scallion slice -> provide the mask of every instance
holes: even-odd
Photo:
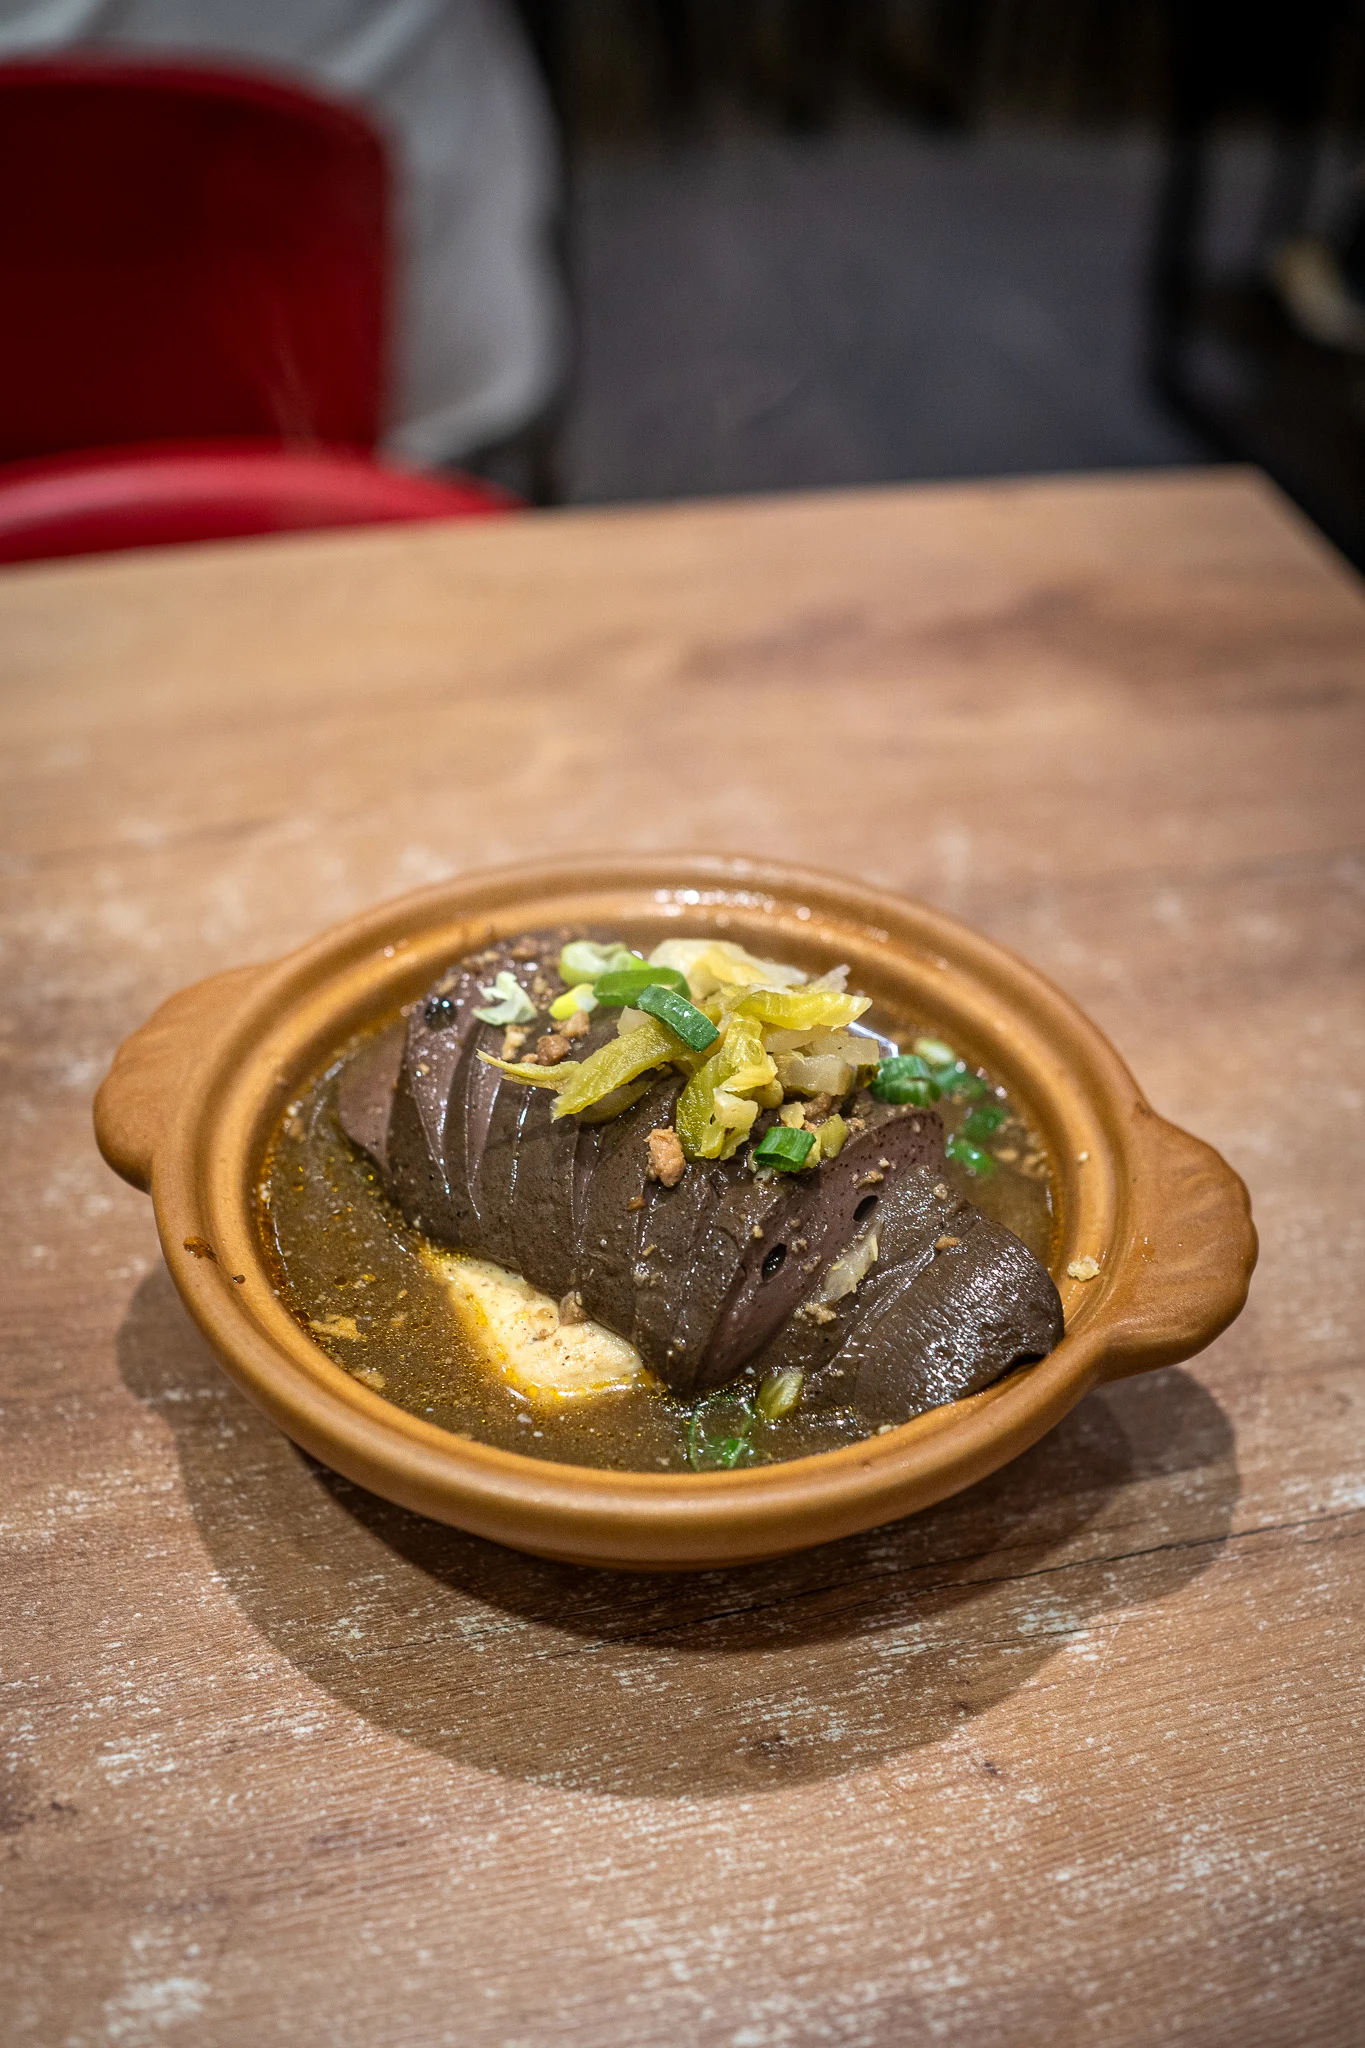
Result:
[[[933,1077],[944,1095],[953,1100],[970,1100],[982,1098],[987,1092],[987,1085],[961,1061],[952,1066],[933,1070]]]
[[[952,1067],[956,1062],[957,1056],[953,1050],[945,1041],[927,1036],[922,1036],[915,1039],[913,1048],[914,1052],[930,1065],[936,1067]]]
[[[805,1166],[817,1141],[814,1132],[778,1124],[771,1126],[752,1153],[754,1163],[786,1172],[797,1172]]]
[[[474,1009],[473,1016],[493,1026],[529,1023],[535,1019],[537,1012],[535,1004],[510,971],[505,969],[496,975],[491,986],[481,986],[481,993],[489,1000],[487,1006]]]
[[[997,1162],[994,1157],[956,1134],[948,1138],[945,1149],[947,1157],[966,1169],[974,1177],[985,1178],[997,1171]]]
[[[703,1400],[692,1412],[687,1437],[688,1460],[694,1470],[728,1470],[753,1461],[754,1453],[750,1439],[758,1418],[747,1391],[742,1386],[735,1390],[724,1390]]]
[[[720,1034],[714,1022],[673,987],[664,985],[660,977],[674,971],[663,969],[651,969],[652,981],[629,999],[631,1004],[665,1025],[693,1050],[704,1051],[716,1042]],[[600,981],[595,987],[600,1002],[602,985]]]
[[[968,1112],[959,1128],[961,1136],[973,1142],[979,1142],[989,1138],[1006,1119],[1006,1109],[998,1102],[983,1101]]]
[[[938,1099],[941,1091],[924,1060],[911,1053],[883,1059],[869,1085],[870,1092],[880,1100],[895,1104],[908,1104],[925,1107]]]
[[[602,944],[587,940],[575,940],[565,945],[560,954],[559,971],[562,980],[570,987],[586,982],[591,983],[610,970],[642,964],[641,956],[619,941],[609,941]]]
[[[655,985],[672,990],[685,998],[688,994],[688,984],[684,976],[676,969],[639,964],[614,968],[601,975],[593,984],[593,994],[598,1004],[608,1008],[641,1007],[640,998],[645,990]]]

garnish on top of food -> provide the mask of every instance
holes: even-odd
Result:
[[[666,939],[645,958],[621,941],[529,933],[456,964],[400,1023],[369,1042],[342,1069],[336,1103],[342,1129],[374,1162],[389,1199],[426,1239],[514,1271],[535,1290],[628,1342],[663,1389],[689,1403],[710,1395],[749,1421],[719,1440],[751,1455],[753,1430],[799,1414],[846,1413],[862,1434],[984,1388],[1018,1363],[1045,1355],[1062,1335],[1060,1300],[1035,1252],[950,1185],[950,1176],[985,1183],[1016,1150],[998,1142],[1011,1110],[944,1040],[918,1036],[906,1050],[863,1023],[871,999],[848,989],[846,967],[814,977],[724,940]],[[727,1463],[698,1447],[694,1415],[688,1453],[694,1466]],[[940,1110],[951,1105],[957,1124],[947,1142]]]

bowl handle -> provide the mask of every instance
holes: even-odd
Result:
[[[1186,1359],[1208,1345],[1242,1311],[1259,1249],[1247,1190],[1241,1179],[1213,1148],[1155,1114],[1144,1102],[1135,1106],[1132,1139],[1134,1212],[1129,1247],[1105,1304],[1115,1321],[1106,1334],[1103,1377],[1116,1379]]]
[[[172,1115],[192,1063],[237,1005],[269,969],[261,964],[220,972],[173,995],[117,1049],[111,1069],[94,1098],[94,1121],[97,1143],[104,1160],[128,1183],[144,1192],[150,1191],[154,1151]]]

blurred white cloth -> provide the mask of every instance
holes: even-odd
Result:
[[[260,63],[363,106],[387,137],[393,170],[400,261],[387,450],[412,462],[432,465],[506,436],[530,420],[549,398],[559,374],[566,328],[560,283],[550,250],[550,225],[557,196],[555,158],[548,109],[518,25],[500,0],[0,0],[0,58],[36,57],[76,46]]]

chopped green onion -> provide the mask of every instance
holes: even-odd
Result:
[[[754,1163],[787,1172],[799,1171],[804,1167],[817,1142],[814,1132],[782,1125],[773,1125],[755,1148],[752,1156]]]
[[[661,1022],[694,1051],[704,1051],[716,1042],[720,1034],[713,1021],[675,989],[664,985],[658,978],[672,970],[650,969],[655,980],[641,990],[633,1000],[634,1006]]]
[[[965,1100],[979,1099],[987,1093],[987,1084],[960,1061],[951,1066],[933,1070],[933,1078],[944,1096],[956,1100]]]
[[[961,1136],[972,1141],[983,1141],[989,1138],[1006,1119],[1007,1111],[999,1102],[981,1102],[967,1114],[959,1128]]]
[[[611,1008],[638,1007],[640,997],[647,988],[657,985],[688,997],[688,982],[678,970],[666,967],[652,967],[645,963],[633,962],[627,966],[613,968],[599,977],[593,985],[594,996],[600,1005]]]
[[[913,1041],[913,1051],[925,1065],[920,1070],[930,1077],[941,1094],[952,1099],[977,1099],[986,1094],[988,1088],[944,1040],[922,1035]]]
[[[985,1178],[997,1171],[997,1162],[993,1156],[955,1134],[948,1139],[945,1150],[948,1158],[965,1168],[972,1176]]]
[[[551,1018],[557,1021],[567,1020],[580,1010],[590,1012],[597,1006],[591,983],[584,982],[570,989],[550,1004],[549,1011]]]
[[[694,1470],[733,1469],[739,1464],[751,1461],[754,1455],[750,1439],[757,1417],[746,1392],[723,1391],[697,1404],[690,1418],[687,1439],[688,1459]]]
[[[535,1006],[510,971],[502,970],[495,977],[492,986],[481,986],[481,993],[489,999],[488,1006],[473,1010],[474,1016],[491,1025],[506,1025],[527,1023],[533,1020],[537,1014]]]
[[[916,1038],[913,1044],[913,1052],[933,1067],[951,1067],[957,1063],[957,1055],[945,1041],[925,1036]]]
[[[640,957],[619,941],[600,944],[587,940],[571,941],[562,949],[559,962],[560,977],[571,987],[584,982],[593,983],[609,970],[641,964]]]
[[[912,1104],[923,1108],[939,1098],[940,1089],[924,1060],[914,1055],[897,1055],[880,1061],[875,1075],[869,1084],[870,1092],[879,1099],[894,1104]]]
[[[755,1402],[762,1416],[769,1421],[780,1420],[795,1410],[800,1401],[804,1380],[804,1372],[797,1368],[787,1368],[768,1374],[761,1383]]]

